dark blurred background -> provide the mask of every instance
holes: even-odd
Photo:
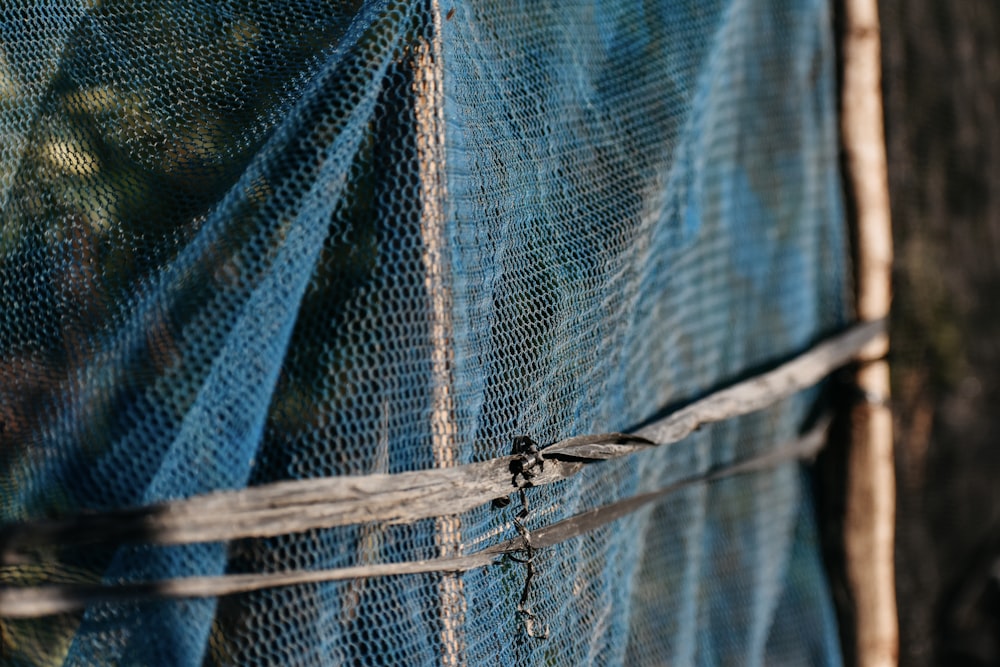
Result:
[[[1000,3],[995,0],[880,0],[883,40],[884,87],[890,187],[896,252],[892,363],[898,475],[897,579],[901,637],[900,664],[907,667],[931,665],[1000,665],[1000,414],[997,398],[1000,381],[1000,123]]]

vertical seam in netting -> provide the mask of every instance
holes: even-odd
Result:
[[[453,345],[452,296],[446,260],[447,244],[443,204],[446,194],[444,175],[444,138],[441,12],[438,0],[429,0],[430,36],[420,36],[416,45],[414,81],[417,158],[421,191],[420,230],[422,241],[422,259],[425,274],[424,283],[430,308],[430,327],[432,387],[431,430],[433,457],[436,468],[452,467],[457,464],[453,397],[451,391],[454,364]],[[456,574],[443,574],[439,584],[441,627],[442,665],[451,666],[462,664],[463,649],[462,632],[465,615],[464,595],[461,578]],[[453,516],[435,518],[435,536],[440,557],[457,556],[461,538],[460,518]]]

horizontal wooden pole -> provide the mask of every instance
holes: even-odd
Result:
[[[6,564],[38,561],[49,549],[88,544],[136,543],[162,545],[225,541],[243,538],[257,538],[374,521],[405,523],[438,516],[459,514],[517,490],[509,467],[516,457],[509,456],[455,467],[401,473],[321,478],[279,482],[233,491],[224,491],[141,507],[5,525],[0,530],[0,559]],[[589,464],[680,441],[702,426],[757,411],[812,385],[853,358],[857,351],[884,334],[885,322],[877,321],[855,326],[770,371],[714,393],[640,429],[635,435],[616,433],[573,437],[543,449],[544,467],[531,478],[531,486],[546,485],[572,477]]]

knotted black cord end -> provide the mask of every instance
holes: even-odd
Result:
[[[544,459],[536,442],[528,436],[519,436],[514,438],[512,454],[515,458],[510,462],[509,469],[512,474],[512,485],[518,488],[524,488],[532,486],[531,479],[535,477],[536,471],[544,471]],[[523,478],[520,484],[518,481],[518,477]]]
[[[510,496],[500,496],[502,497],[494,498],[491,502],[491,504],[494,509],[501,509],[509,506],[511,501]]]
[[[591,435],[575,436],[553,444],[541,452],[544,458],[570,462],[579,462],[590,463],[615,458],[650,447],[655,447],[657,443],[642,436],[615,432]]]
[[[533,486],[532,480],[536,475],[536,471],[540,472],[544,470],[544,458],[536,442],[528,436],[518,436],[514,438],[511,454],[514,458],[510,461],[508,469],[512,476],[511,485],[517,489],[525,488]],[[512,502],[509,495],[492,499],[491,505],[495,509],[501,509],[507,507]]]
[[[509,469],[512,474],[512,485],[517,488],[522,507],[520,512],[512,520],[523,542],[525,556],[522,560],[508,553],[508,558],[514,561],[525,565],[526,570],[524,587],[516,611],[522,616],[525,633],[530,637],[536,639],[547,639],[549,635],[548,625],[540,632],[536,632],[535,625],[537,618],[529,604],[530,591],[535,572],[534,561],[535,551],[532,543],[531,534],[526,525],[529,514],[529,506],[525,489],[532,486],[531,479],[536,475],[536,471],[544,471],[544,459],[535,441],[527,436],[519,436],[514,438],[512,454],[515,458],[511,461]]]

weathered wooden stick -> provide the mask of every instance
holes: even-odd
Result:
[[[517,457],[507,456],[488,461],[446,468],[401,473],[309,479],[276,483],[234,491],[225,491],[142,507],[8,525],[0,529],[0,557],[7,564],[36,560],[46,549],[95,543],[185,544],[270,536],[375,521],[402,523],[434,517],[459,514],[515,491],[510,466]],[[861,348],[884,333],[884,321],[857,325],[770,371],[710,395],[647,426],[634,435],[615,433],[570,438],[541,450],[546,464],[530,481],[535,486],[554,483],[577,474],[585,465],[680,441],[701,426],[753,412],[811,386],[853,358]]]
[[[856,656],[858,667],[887,667],[898,663],[899,646],[894,564],[895,480],[891,413],[888,406],[889,372],[887,361],[888,333],[875,339],[860,352],[856,383],[867,400],[852,408],[850,443],[848,449],[844,538],[847,576],[856,614]],[[877,0],[843,0],[844,19],[841,130],[856,247],[856,280],[858,317],[862,320],[882,320],[888,316],[891,298],[892,240],[881,90],[880,29]]]
[[[395,563],[366,565],[325,570],[178,578],[165,580],[111,585],[88,584],[49,585],[26,587],[0,587],[0,618],[30,618],[78,611],[93,603],[224,596],[281,586],[433,572],[457,573],[493,564],[502,555],[523,551],[527,547],[524,537],[520,536],[468,555]],[[826,441],[827,420],[818,424],[809,432],[797,440],[754,457],[718,467],[675,482],[663,488],[580,513],[551,525],[532,531],[531,548],[538,549],[549,547],[598,528],[685,488],[776,467],[785,463],[813,458]]]

